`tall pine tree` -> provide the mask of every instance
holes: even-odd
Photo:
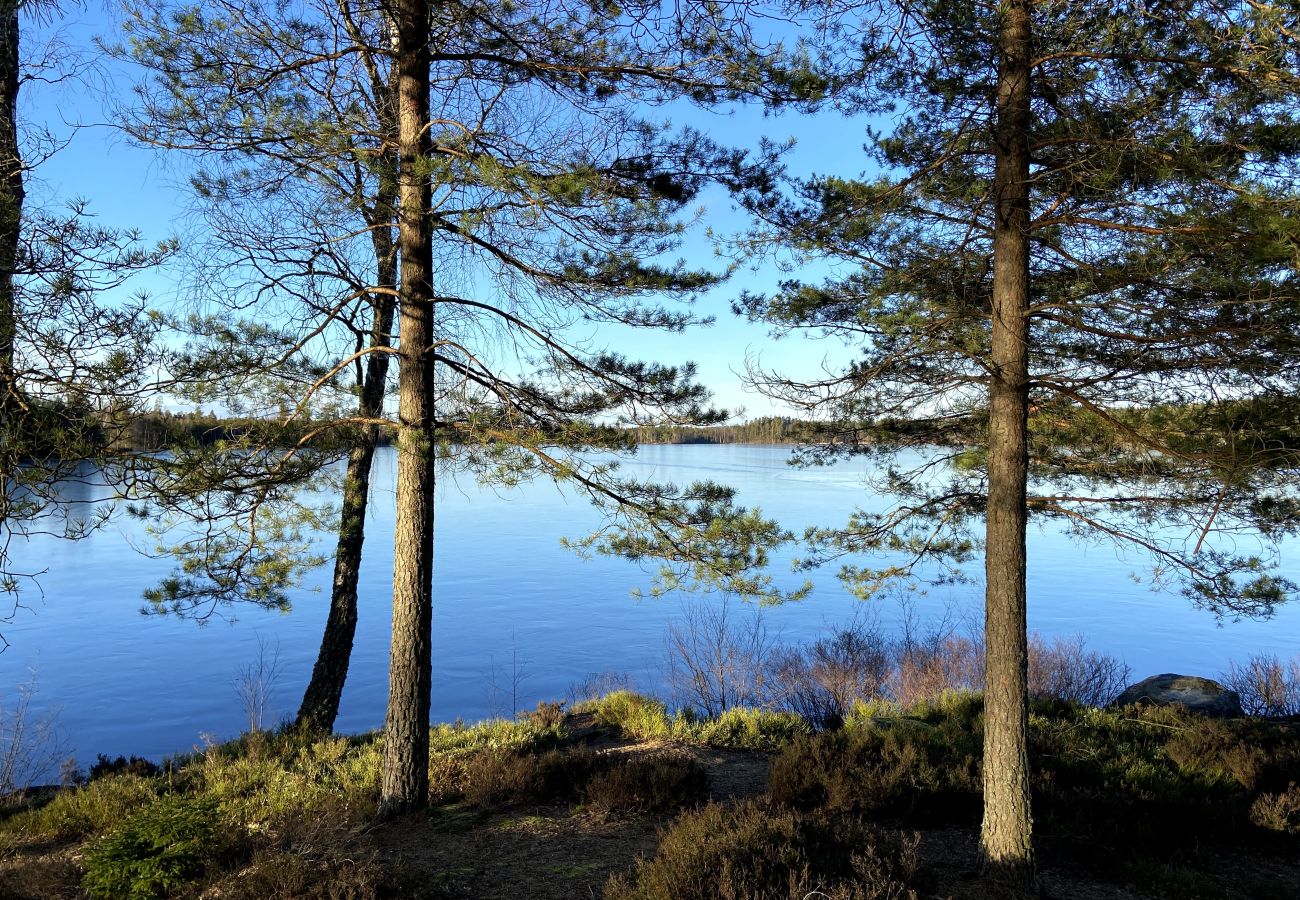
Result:
[[[846,565],[844,577],[864,596],[894,580],[940,577],[984,548],[987,658],[982,853],[989,874],[1023,888],[1034,881],[1027,749],[1026,524],[1030,517],[1055,520],[1080,534],[1142,547],[1154,556],[1158,578],[1178,580],[1194,599],[1217,612],[1264,614],[1295,587],[1272,574],[1242,535],[1255,534],[1262,551],[1297,526],[1297,449],[1270,443],[1254,415],[1289,404],[1299,377],[1296,161],[1300,151],[1294,11],[1267,4],[1226,7],[1192,0],[1115,4],[1007,0],[1001,3],[864,4],[841,23],[839,51],[860,50],[861,69],[844,77],[838,97],[881,129],[868,135],[877,173],[858,179],[833,175],[802,180],[790,196],[751,190],[746,201],[764,223],[762,238],[806,254],[842,261],[843,274],[815,283],[787,280],[773,294],[744,296],[737,307],[781,330],[809,329],[841,336],[858,354],[840,375],[812,382],[788,373],[753,372],[767,391],[841,423],[834,441],[805,451],[812,456],[861,451],[881,458],[880,489],[899,497],[898,506],[811,534],[814,561],[884,552],[886,562]],[[897,452],[921,447],[928,464],[915,470]]]

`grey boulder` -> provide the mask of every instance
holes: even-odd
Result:
[[[1243,715],[1239,695],[1218,682],[1203,677],[1167,673],[1153,676],[1129,687],[1114,701],[1113,706],[1122,706],[1144,703],[1154,705],[1179,705],[1189,710],[1212,716],[1230,717]]]

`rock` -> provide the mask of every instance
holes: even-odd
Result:
[[[1142,703],[1157,705],[1179,705],[1191,711],[1213,716],[1233,717],[1243,715],[1239,694],[1210,679],[1194,676],[1167,673],[1150,677],[1125,689],[1112,705],[1116,707]]]

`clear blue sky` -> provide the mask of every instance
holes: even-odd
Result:
[[[23,87],[20,111],[29,127],[44,127],[71,142],[31,174],[31,203],[57,204],[77,196],[90,201],[90,211],[106,226],[138,229],[147,241],[156,241],[183,231],[187,193],[185,162],[133,146],[110,124],[106,98],[89,93],[77,82],[54,85],[32,82]],[[716,404],[732,409],[743,408],[746,418],[788,410],[744,389],[740,375],[747,355],[758,357],[766,367],[792,373],[815,375],[825,358],[840,363],[850,355],[838,342],[795,337],[775,342],[764,327],[745,322],[729,312],[730,301],[743,289],[763,290],[779,276],[772,265],[764,265],[757,271],[743,270],[701,302],[699,312],[716,316],[717,324],[678,335],[638,331],[633,341],[621,343],[617,333],[599,335],[628,356],[667,362],[694,360],[699,364],[701,380],[714,391]],[[655,113],[679,125],[690,125],[733,147],[754,147],[763,136],[779,141],[794,137],[797,143],[787,162],[796,174],[820,172],[855,174],[865,165],[863,124],[847,121],[837,114],[765,116],[754,107],[718,113],[683,106]],[[37,27],[29,20],[24,22],[24,54],[34,53],[53,32],[65,46],[94,57],[93,37],[118,40],[118,13],[102,4],[69,11],[60,20]],[[722,191],[712,191],[702,199],[705,210],[700,229],[690,236],[681,254],[690,265],[719,266],[703,227],[725,234],[744,229],[745,220]],[[174,299],[181,273],[173,268],[142,276],[130,285],[130,290],[146,289],[159,306]],[[128,68],[100,61],[113,92],[128,92],[135,76]]]

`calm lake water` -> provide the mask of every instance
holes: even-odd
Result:
[[[296,592],[290,615],[232,608],[233,621],[192,622],[140,615],[141,592],[168,572],[168,563],[143,557],[131,547],[148,545],[137,524],[122,519],[80,543],[35,538],[12,547],[16,560],[29,571],[48,570],[25,596],[27,607],[2,631],[13,646],[0,656],[0,702],[10,703],[16,685],[38,671],[37,707],[55,709],[70,752],[86,765],[100,752],[154,757],[192,749],[205,733],[224,739],[243,731],[247,717],[234,685],[238,672],[258,656],[259,644],[279,654],[280,671],[271,698],[271,719],[293,714],[314,660],[328,600],[328,566]],[[572,684],[595,672],[628,673],[639,688],[654,690],[661,677],[665,626],[680,613],[682,599],[633,600],[630,591],[649,586],[650,574],[620,559],[583,560],[560,548],[560,536],[580,536],[598,521],[589,506],[545,481],[505,492],[443,482],[437,510],[433,718],[474,720],[509,708],[511,685],[517,683],[519,708],[565,695]],[[1300,651],[1300,607],[1282,608],[1271,622],[1219,622],[1178,596],[1155,594],[1129,577],[1142,566],[1142,557],[1119,558],[1112,547],[1078,545],[1055,531],[1033,529],[1030,538],[1030,626],[1048,635],[1084,634],[1091,648],[1115,654],[1132,666],[1136,678],[1168,670],[1213,676],[1257,651],[1289,656]],[[647,446],[623,466],[627,474],[680,483],[706,478],[732,484],[746,505],[757,506],[797,531],[810,524],[841,524],[856,503],[873,504],[863,491],[863,461],[813,469],[790,468],[785,448],[754,446]],[[351,733],[381,725],[385,705],[392,553],[394,456],[386,450],[378,458],[362,581],[360,624],[338,728]],[[817,575],[811,599],[764,612],[769,631],[791,641],[806,639],[850,618],[860,606],[828,572]],[[980,616],[981,585],[967,584],[933,589],[913,602],[918,617]],[[896,600],[872,601],[885,628],[896,627],[901,611]],[[1300,547],[1286,547],[1283,572],[1300,581]],[[773,567],[780,583],[793,586],[801,582],[782,557]]]

